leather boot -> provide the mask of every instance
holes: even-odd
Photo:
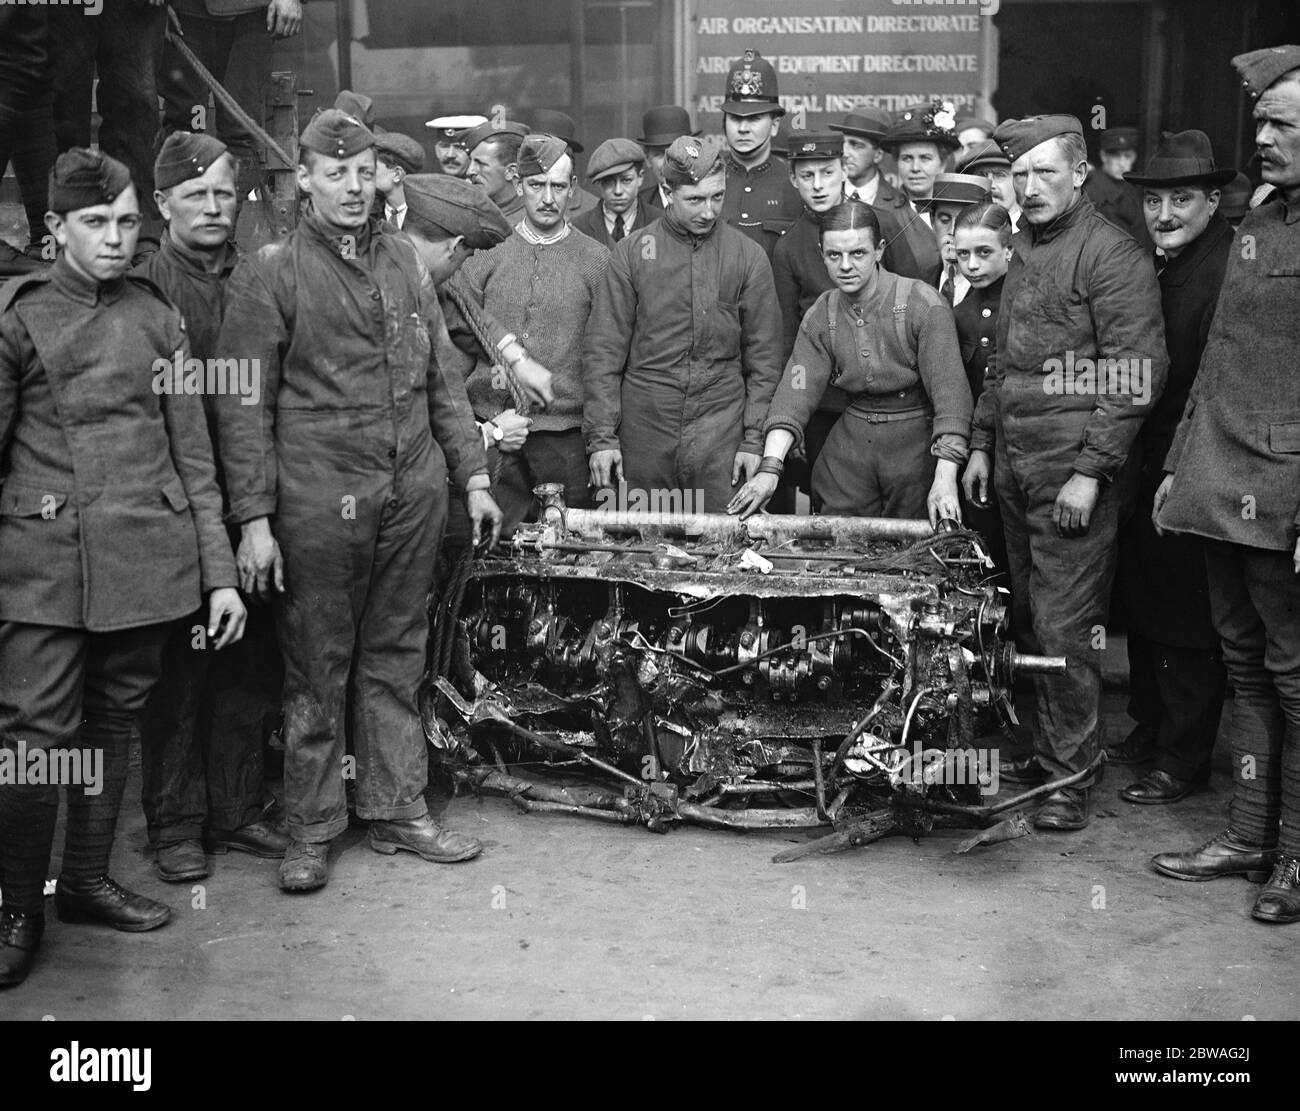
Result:
[[[1108,761],[1115,764],[1128,765],[1144,763],[1154,757],[1157,732],[1154,727],[1139,723],[1122,742],[1105,748]]]
[[[205,878],[209,873],[206,859],[201,844],[196,840],[191,839],[159,845],[156,851],[156,864],[159,877],[167,883],[180,883]]]
[[[61,920],[68,923],[94,923],[108,925],[122,932],[144,932],[164,926],[171,919],[171,910],[165,905],[127,890],[105,875],[89,881],[61,875],[58,880],[54,897],[56,910]]]
[[[282,859],[290,843],[288,834],[266,821],[258,821],[234,830],[225,831],[211,830],[205,840],[210,852],[221,855],[232,850],[243,852],[264,859]]]
[[[1300,858],[1279,854],[1272,875],[1258,897],[1252,910],[1252,917],[1261,921],[1280,924],[1300,921]]]
[[[1195,780],[1184,780],[1177,778],[1162,770],[1155,769],[1139,780],[1121,789],[1118,793],[1120,798],[1131,803],[1147,805],[1161,805],[1179,801],[1187,797],[1197,789],[1198,785]]]
[[[1251,881],[1260,882],[1266,879],[1277,857],[1277,850],[1242,844],[1227,829],[1191,852],[1173,852],[1157,854],[1151,858],[1152,867],[1160,873],[1177,879],[1189,881],[1205,881],[1228,875],[1243,874]]]
[[[414,853],[429,861],[441,863],[451,863],[472,859],[482,851],[482,844],[474,838],[444,828],[430,816],[426,814],[418,818],[395,821],[371,821],[369,834],[370,844],[375,851],[387,855],[394,855],[400,850]]]
[[[303,892],[323,888],[328,880],[328,843],[310,843],[291,841],[285,853],[279,874],[280,888],[287,892]]]
[[[1089,822],[1088,788],[1063,787],[1050,794],[1035,816],[1034,823],[1035,828],[1049,830],[1073,831],[1085,828]]]
[[[44,931],[44,912],[24,914],[0,909],[0,986],[16,986],[25,980],[31,968]]]

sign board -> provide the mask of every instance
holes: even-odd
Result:
[[[939,98],[953,101],[958,115],[975,114],[981,83],[981,24],[997,10],[998,0],[818,0],[795,5],[786,0],[697,0],[694,6],[695,59],[692,89],[693,115],[707,131],[720,130],[720,114],[729,64],[751,47],[776,67],[781,102],[789,113],[787,127],[819,129],[860,107],[871,106],[895,112]]]

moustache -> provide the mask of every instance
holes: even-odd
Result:
[[[1182,224],[1167,225],[1158,223],[1155,228],[1156,232],[1166,234],[1174,232],[1182,228]]]

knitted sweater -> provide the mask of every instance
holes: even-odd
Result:
[[[555,244],[532,245],[515,230],[509,239],[490,250],[477,253],[462,267],[463,285],[468,294],[503,326],[513,332],[532,358],[552,371],[555,400],[545,413],[532,413],[534,431],[564,431],[582,425],[584,335],[597,289],[601,286],[610,253],[605,247],[575,230]],[[493,366],[480,359],[467,381],[467,390],[477,418],[491,418],[514,404],[506,390],[493,388]]]

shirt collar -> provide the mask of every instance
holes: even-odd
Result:
[[[106,283],[99,282],[74,269],[67,259],[66,252],[60,252],[50,272],[52,280],[65,295],[82,304],[93,307],[102,299],[104,303],[111,304],[121,297],[125,289],[125,277]]]
[[[635,201],[632,206],[623,216],[625,232],[630,231],[636,223],[636,218],[638,214],[639,203]],[[601,211],[607,231],[612,234],[617,217],[607,211],[602,202]]]

